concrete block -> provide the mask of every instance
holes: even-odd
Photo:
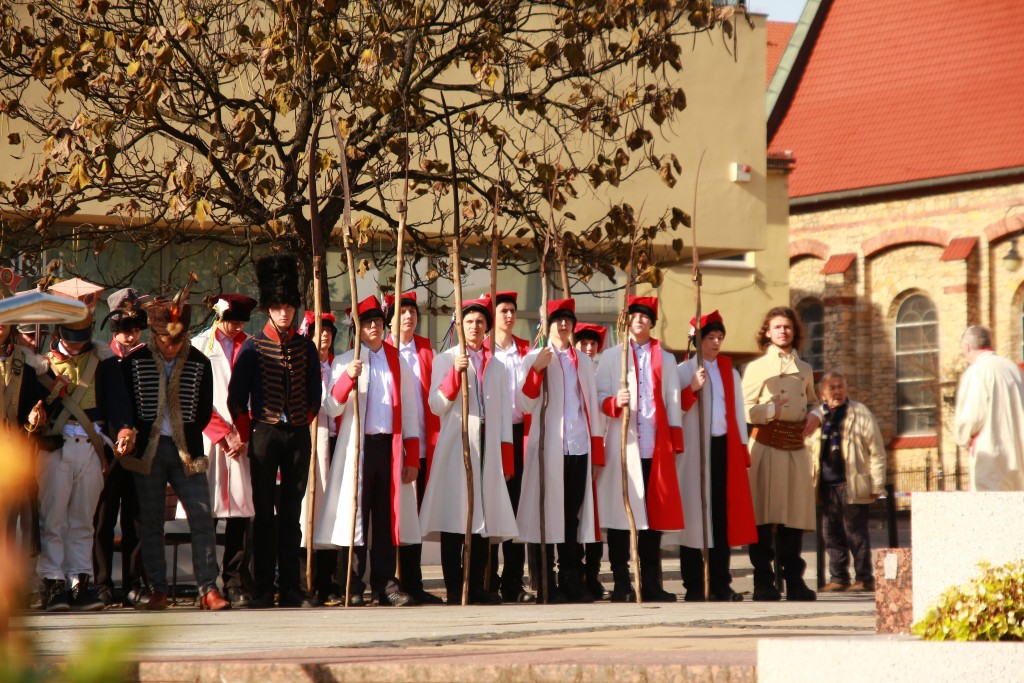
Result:
[[[915,622],[923,618],[928,608],[951,586],[964,584],[979,574],[978,563],[984,561],[997,565],[1024,558],[1024,536],[1021,532],[1021,522],[1024,518],[1024,492],[942,492],[914,493],[911,519],[913,590],[913,618]]]
[[[913,604],[912,559],[910,548],[886,548],[879,550],[876,560],[875,572],[876,590],[875,594],[876,604],[876,632],[884,634],[909,634],[912,623]]]
[[[825,681],[841,681],[845,683],[878,683],[882,681],[899,681],[903,683],[922,683],[990,681],[1019,681],[1024,670],[1024,643],[978,642],[941,642],[921,641],[904,636],[870,636],[859,638],[813,638],[765,639],[758,641],[757,683],[821,683]]]

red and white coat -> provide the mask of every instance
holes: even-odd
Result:
[[[485,349],[482,378],[479,382],[472,361],[467,371],[469,390],[469,412],[468,417],[471,467],[473,472],[474,499],[471,532],[499,541],[516,538],[518,531],[504,476],[513,473],[512,421],[505,368]],[[434,357],[428,407],[440,418],[440,431],[420,512],[421,526],[425,540],[439,540],[441,532],[464,534],[466,529],[467,486],[462,447],[462,427],[461,377],[453,368],[459,350],[457,345]],[[482,453],[480,434],[482,416],[487,418]],[[485,406],[485,414],[481,414],[480,406]]]
[[[548,404],[545,414],[544,442],[545,502],[545,542],[550,543],[565,543],[563,460],[564,453],[565,417],[563,411],[566,389],[565,374],[556,353],[545,370],[538,373],[532,367],[539,350],[533,350],[523,360],[524,373],[517,398],[521,410],[532,416],[532,438],[527,441],[520,501],[517,517],[520,540],[529,543],[540,543],[539,428],[541,413],[543,376],[547,374]],[[590,465],[604,465],[604,419],[598,404],[595,369],[589,357],[570,348],[569,353],[577,371],[577,384],[590,436]],[[591,467],[587,467],[584,503],[580,512],[580,521],[576,543],[591,543],[600,538]]]
[[[419,365],[420,376],[418,388],[421,396],[423,409],[425,413],[424,419],[426,433],[420,437],[426,441],[426,461],[428,478],[440,427],[440,419],[429,408],[429,398],[432,369],[435,353],[428,339],[418,335],[413,335],[413,341]],[[389,334],[387,342],[393,344],[392,338]]]
[[[211,497],[211,510],[213,518],[253,517],[255,513],[252,501],[249,455],[231,459],[218,444],[232,429],[234,424],[227,406],[228,387],[235,358],[227,357],[214,329],[196,335],[190,343],[209,358],[212,367],[214,391],[213,412],[210,421],[203,432],[205,450],[209,463],[207,472]],[[247,335],[241,332],[234,340],[233,354],[236,358]]]
[[[746,445],[748,440],[741,380],[728,357],[719,354],[716,360],[723,383],[727,426],[726,475],[727,537],[728,545],[732,547],[750,544],[757,541],[757,532],[749,479],[750,455]],[[678,477],[684,508],[684,518],[689,521],[687,528],[677,534],[667,534],[661,539],[664,547],[683,545],[692,548],[701,548],[703,544],[703,528],[701,524],[700,455],[700,432],[697,403],[697,395],[689,388],[697,367],[695,355],[678,366],[677,374],[681,388],[681,406],[684,412],[683,419],[685,450],[678,462]],[[710,444],[712,424],[711,392],[717,390],[710,380],[704,384],[704,422],[705,452],[708,459],[706,485],[707,500],[711,501],[710,470]],[[707,519],[709,548],[714,546],[709,503]]]
[[[637,396],[636,357],[631,348],[628,358],[628,387],[631,397],[626,459],[629,498],[637,529],[677,531],[684,527],[683,511],[676,471],[676,454],[683,451],[683,437],[679,385],[674,357],[663,349],[657,340],[651,339],[651,366],[654,389],[656,434],[649,484],[645,492],[640,454],[637,438]],[[606,419],[605,442],[606,465],[598,475],[598,506],[602,528],[630,529],[622,494],[621,454],[621,409],[615,406],[615,396],[621,387],[622,346],[617,345],[602,352],[597,375],[598,395]]]
[[[336,445],[325,494],[320,505],[319,524],[315,526],[313,547],[352,546],[351,526],[354,488],[353,465],[357,456],[362,467],[362,455],[355,452],[355,413],[351,399],[353,390],[358,385],[360,425],[364,425],[370,372],[365,356],[363,370],[357,381],[348,376],[346,369],[354,356],[352,350],[336,357],[332,365],[330,394],[324,399],[324,410],[331,417],[341,416]],[[415,399],[415,385],[411,369],[400,358],[397,350],[389,344],[383,344],[390,373],[390,395],[398,400],[392,400],[392,482],[391,521],[392,541],[395,545],[419,543],[421,539],[416,506],[415,483],[401,484],[402,467],[419,467],[419,438],[416,411],[402,410],[402,404],[410,405]],[[362,494],[360,490],[358,513],[356,519],[354,545],[365,545],[367,532],[362,527]]]

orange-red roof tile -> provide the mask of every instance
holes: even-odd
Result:
[[[786,49],[795,27],[794,23],[768,21],[766,25],[767,29],[766,81],[766,85],[770,84],[779,63]]]
[[[821,273],[826,275],[831,274],[838,274],[845,273],[856,260],[856,253],[845,253],[830,256],[828,260],[823,267]]]
[[[963,4],[962,0],[935,0],[925,3],[903,0],[880,4],[875,0],[835,0],[830,7],[804,70],[786,114],[768,147],[792,150],[799,161],[788,181],[792,198],[998,169],[1024,166],[1024,41],[1017,39],[1024,30],[1024,3],[1017,0],[992,0],[982,5]]]
[[[940,261],[951,261],[964,260],[970,256],[978,242],[978,237],[958,237],[951,240],[945,249],[941,257]]]

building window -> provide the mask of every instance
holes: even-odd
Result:
[[[816,380],[820,379],[819,375],[824,371],[824,307],[821,301],[816,299],[804,299],[797,305],[797,312],[803,326],[805,335],[803,342],[803,347],[800,351],[802,359],[810,365],[814,371]]]
[[[936,435],[936,419],[939,402],[938,377],[938,326],[937,315],[934,305],[926,296],[918,294],[906,299],[900,306],[897,314],[895,348],[897,392],[897,433],[901,435]]]

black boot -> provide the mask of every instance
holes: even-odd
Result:
[[[70,611],[71,607],[69,602],[68,593],[65,581],[61,579],[44,579],[43,610],[50,612],[65,612]]]
[[[72,608],[76,611],[95,611],[104,609],[105,603],[97,595],[90,578],[88,574],[78,574],[78,582],[71,588],[71,602]]]

